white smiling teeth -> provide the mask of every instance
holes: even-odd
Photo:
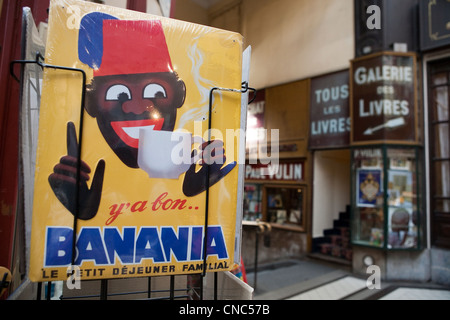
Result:
[[[122,127],[122,128],[127,135],[134,139],[139,139],[139,131],[141,128],[144,129],[151,129],[153,130],[155,126],[153,125],[149,125],[151,126],[147,126],[129,127]]]

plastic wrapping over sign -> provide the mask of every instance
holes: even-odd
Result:
[[[83,69],[87,77],[85,102],[82,108],[82,74],[67,70],[45,69],[41,106],[32,227],[30,279],[34,281],[66,280],[68,267],[74,265],[80,269],[82,280],[106,278],[183,274],[230,270],[233,264],[238,200],[238,161],[240,148],[241,94],[235,92],[215,91],[213,98],[211,119],[209,119],[209,92],[214,87],[241,89],[242,71],[242,36],[236,33],[146,14],[80,1],[53,0],[50,7],[49,25],[45,64]]]

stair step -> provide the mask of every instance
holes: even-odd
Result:
[[[320,245],[320,253],[328,255],[331,255],[331,252],[333,245],[329,243],[324,243]]]
[[[333,220],[333,227],[337,228],[342,227],[349,227],[350,225],[350,220]]]
[[[329,238],[325,237],[319,237],[317,238],[313,238],[312,241],[312,251],[320,251],[320,246],[322,243],[326,243],[329,242]]]
[[[331,240],[331,244],[332,244],[336,246],[341,246],[342,244],[342,236],[338,235],[330,235]]]
[[[350,220],[350,212],[340,212],[339,215],[339,220]]]
[[[351,206],[346,204],[346,210],[342,212],[339,212],[339,219],[333,219],[333,228],[323,230],[323,237],[313,238],[312,251],[340,259],[344,259],[348,261],[352,261],[352,252],[350,234],[350,220]]]
[[[323,230],[323,232],[324,236],[337,235],[341,235],[341,231],[340,230],[336,228],[331,228],[333,229],[327,229]]]
[[[336,258],[340,258],[351,261],[352,259],[352,253],[353,253],[351,248],[346,248],[338,245],[334,245],[329,243],[324,243],[320,245],[320,253],[323,254],[332,256]]]
[[[339,230],[340,228],[340,233],[343,238],[350,238],[350,228],[348,227],[340,227]]]

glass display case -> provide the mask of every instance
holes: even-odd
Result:
[[[379,146],[381,147],[364,147],[352,149],[352,244],[363,245],[388,249],[419,249],[421,236],[420,214],[422,205],[421,188],[421,173],[422,163],[417,147]]]

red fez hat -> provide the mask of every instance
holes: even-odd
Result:
[[[103,20],[103,53],[101,65],[98,69],[94,69],[94,76],[104,76],[124,74],[134,74],[164,72],[173,72],[173,69],[162,26],[161,21],[157,20],[141,20],[137,21],[129,20]]]

